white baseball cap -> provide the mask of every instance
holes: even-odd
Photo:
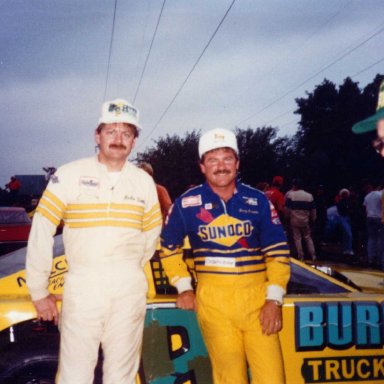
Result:
[[[139,131],[141,128],[138,123],[139,121],[139,110],[124,99],[116,99],[114,100],[105,102],[102,106],[101,112],[101,116],[99,120],[99,124],[103,123],[107,124],[116,123],[126,123],[134,125]]]
[[[227,147],[233,149],[237,155],[239,153],[238,148],[236,136],[233,132],[223,128],[216,128],[207,132],[200,137],[198,150],[200,159],[205,153],[214,149]]]

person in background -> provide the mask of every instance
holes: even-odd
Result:
[[[264,181],[263,181],[256,183],[256,189],[257,189],[265,193],[269,188],[269,183]]]
[[[360,260],[363,260],[365,252],[365,245],[366,219],[365,209],[363,203],[364,198],[362,192],[358,188],[354,187],[348,188],[350,192],[349,201],[351,226],[352,236],[352,248],[356,257],[351,261],[356,264],[360,263]]]
[[[162,214],[163,221],[164,223],[168,213],[168,212],[172,204],[172,201],[166,187],[157,183],[156,184],[156,188],[159,201]],[[151,177],[154,177],[154,173],[152,165],[146,162],[142,162],[138,164],[138,167],[142,169],[148,173]]]
[[[284,384],[284,369],[278,334],[282,326],[282,303],[290,273],[288,245],[276,211],[262,192],[237,181],[237,174],[239,167],[239,154],[236,137],[233,132],[220,128],[207,131],[199,140],[200,168],[206,179],[205,183],[187,191],[177,199],[172,207],[161,235],[162,248],[161,261],[170,281],[178,289],[177,307],[188,310],[195,310],[212,365],[214,384],[243,384],[248,383],[248,365],[251,372],[253,382],[263,384]],[[182,244],[187,235],[193,250],[195,269],[197,276],[197,288],[196,297],[192,288],[190,275],[182,256]]]
[[[336,204],[337,210],[339,217],[339,222],[341,227],[342,233],[342,251],[343,255],[350,256],[354,256],[353,246],[353,242],[351,225],[350,210],[350,203],[349,199],[350,197],[350,192],[347,188],[342,188],[339,192],[336,199]]]
[[[15,177],[17,176],[12,176],[9,182],[5,185],[5,189],[9,191],[9,194],[10,200],[12,204],[16,203],[18,198],[21,186],[21,182]]]
[[[321,245],[324,241],[325,237],[325,231],[327,223],[327,205],[325,191],[324,186],[320,183],[315,190],[313,196],[316,209],[316,219],[314,227],[313,236],[316,252],[319,255],[321,251]]]
[[[367,241],[367,262],[368,266],[380,266],[384,271],[384,265],[382,265],[384,254],[384,225],[381,220],[382,216],[382,198],[383,192],[376,183],[373,190],[366,195],[363,203],[366,210],[366,219]]]
[[[34,215],[27,249],[26,272],[27,285],[39,320],[58,322],[59,315],[55,296],[48,291],[52,261],[53,236],[60,221],[64,220],[63,238],[68,269],[65,279],[60,326],[60,344],[58,384],[93,384],[100,343],[103,350],[103,383],[133,383],[139,367],[148,286],[143,268],[155,251],[161,227],[161,215],[154,181],[148,174],[127,161],[129,155],[136,142],[139,132],[139,111],[122,98],[103,103],[99,124],[95,132],[95,139],[100,151],[96,156],[71,162],[61,167],[52,175]]]
[[[272,180],[271,186],[265,192],[265,193],[267,197],[271,202],[276,210],[282,223],[284,224],[284,220],[285,216],[284,211],[285,198],[283,192],[282,194],[281,190],[284,184],[284,180],[282,176],[274,176]]]
[[[292,189],[288,191],[285,197],[285,208],[288,225],[290,229],[297,254],[298,260],[304,260],[304,252],[302,242],[305,242],[307,251],[309,256],[312,261],[316,261],[316,254],[311,232],[311,226],[316,222],[316,209],[313,196],[309,193],[303,190],[303,181],[297,178],[292,181]]]

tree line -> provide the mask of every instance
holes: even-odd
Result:
[[[278,136],[279,128],[273,126],[234,128],[238,140],[240,155],[240,179],[247,184],[254,186],[263,181],[270,182],[274,175],[284,176],[288,188],[292,178],[301,177],[309,189],[321,185],[332,193],[343,187],[352,187],[359,189],[367,180],[384,181],[384,160],[376,154],[370,143],[376,137],[374,132],[358,135],[352,133],[351,128],[353,124],[373,114],[376,108],[380,82],[384,79],[384,75],[378,74],[373,81],[361,89],[358,83],[348,77],[339,86],[326,79],[311,92],[307,92],[305,97],[295,99],[297,106],[295,113],[300,116],[297,132],[291,136]],[[167,135],[156,140],[153,146],[141,153],[137,154],[136,162],[149,162],[154,169],[155,181],[167,187],[173,200],[191,186],[201,183],[203,179],[198,166],[198,141],[201,131],[196,129],[181,136],[177,134]]]

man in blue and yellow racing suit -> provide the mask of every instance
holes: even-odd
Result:
[[[212,364],[214,384],[248,384],[247,363],[250,369],[252,378],[255,383],[275,384],[284,383],[284,371],[278,332],[282,326],[282,303],[290,273],[288,248],[285,236],[277,214],[262,192],[236,181],[239,164],[236,136],[228,130],[218,128],[207,132],[201,137],[199,143],[200,167],[206,178],[206,183],[189,190],[178,198],[172,207],[162,234],[162,262],[170,281],[178,289],[177,307],[184,309],[196,310],[199,323]],[[187,235],[193,250],[197,284],[196,298],[191,285],[191,278],[182,257],[183,240]]]

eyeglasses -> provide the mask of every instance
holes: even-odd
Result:
[[[115,128],[111,128],[109,129],[105,129],[103,130],[108,137],[115,137],[120,134],[121,134],[124,139],[129,139],[135,136],[134,135],[131,131],[123,131]]]

